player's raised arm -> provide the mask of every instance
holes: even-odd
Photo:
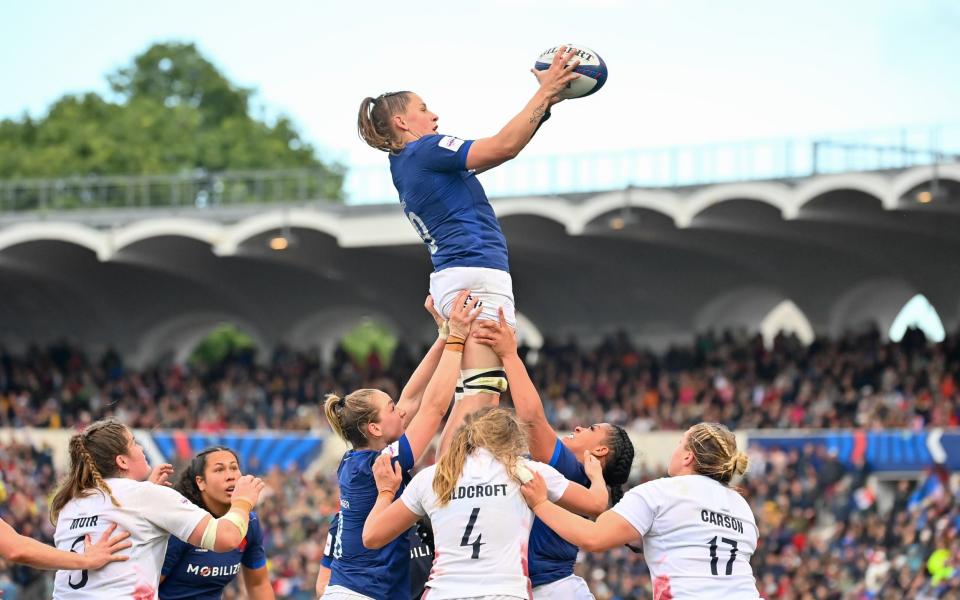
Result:
[[[469,291],[462,291],[454,302],[448,323],[450,332],[436,370],[426,387],[420,409],[405,432],[415,462],[420,458],[435,436],[453,398],[460,369],[464,346],[473,322],[480,312],[481,304],[480,299],[469,299]]]
[[[519,113],[515,116],[494,136],[475,140],[467,153],[466,169],[485,170],[496,166],[515,157],[529,142],[557,95],[566,87],[569,82],[581,76],[573,71],[579,64],[578,60],[572,60],[577,50],[562,48],[556,54],[549,68],[536,75],[541,86]]]
[[[479,321],[471,335],[480,343],[491,347],[500,358],[508,381],[511,387],[511,394],[518,417],[530,427],[530,452],[533,459],[546,463],[550,463],[557,441],[557,434],[547,420],[540,396],[529,376],[526,368],[519,356],[515,332],[506,322],[502,308],[499,312],[499,322],[487,321]]]
[[[401,392],[396,405],[397,410],[403,413],[403,424],[406,429],[417,413],[425,390],[436,369],[442,355],[449,332],[447,325],[435,308],[432,296],[428,295],[423,306],[430,314],[438,326],[438,337],[413,373]]]

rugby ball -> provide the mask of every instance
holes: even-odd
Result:
[[[557,45],[549,48],[540,54],[535,63],[534,67],[539,71],[547,70],[553,61],[554,57],[561,47],[566,47],[568,52],[571,48],[576,50],[576,54],[570,60],[579,60],[580,64],[573,70],[581,76],[567,84],[567,88],[557,96],[562,99],[571,99],[589,96],[602,88],[606,81],[608,73],[607,65],[597,53],[586,47],[572,43]]]

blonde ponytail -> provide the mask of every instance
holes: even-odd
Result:
[[[393,116],[405,113],[411,92],[401,91],[383,94],[376,98],[366,97],[361,103],[358,115],[358,135],[371,147],[386,152],[398,151],[403,148],[403,144],[396,135],[390,122]]]
[[[376,395],[386,393],[373,389],[362,389],[353,392],[342,398],[332,394],[327,395],[324,404],[324,411],[327,419],[335,433],[342,439],[356,449],[367,447],[369,443],[367,425],[379,422],[379,409],[375,401]]]

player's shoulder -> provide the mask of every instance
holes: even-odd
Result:
[[[408,487],[415,486],[424,486],[428,488],[432,487],[432,482],[437,468],[436,464],[426,467],[415,474],[408,485]]]
[[[456,153],[468,140],[452,135],[438,133],[426,135],[411,143],[407,144],[407,148],[412,155],[436,153]]]

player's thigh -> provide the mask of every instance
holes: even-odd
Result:
[[[490,347],[480,343],[471,337],[466,342],[464,348],[464,352],[461,364],[462,369],[479,369],[491,367],[498,368],[502,366],[502,362],[495,352]]]
[[[533,600],[595,600],[586,582],[580,577],[576,575],[571,575],[560,580],[533,588]]]

